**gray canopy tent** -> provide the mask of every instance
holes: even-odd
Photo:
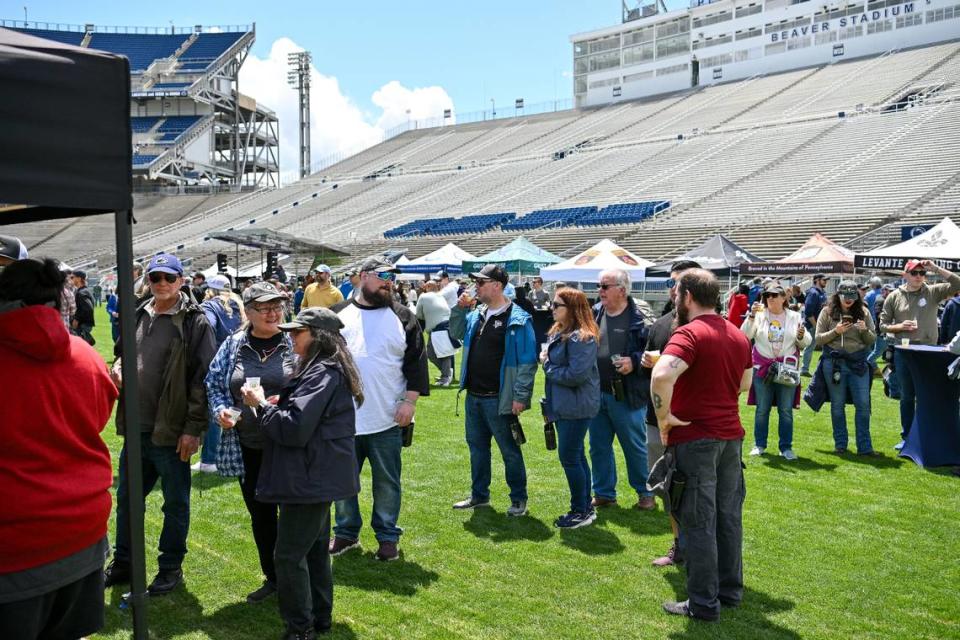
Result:
[[[132,271],[122,267],[132,263],[133,202],[132,198],[130,110],[130,76],[128,62],[124,57],[50,41],[0,28],[0,87],[4,88],[0,106],[0,150],[0,225],[114,213],[116,235],[122,348],[124,413],[127,424],[139,424],[134,326],[135,306]],[[142,473],[139,456],[129,456],[127,468],[129,485],[132,577],[131,604],[135,639],[147,638],[145,565],[144,560]],[[126,447],[140,451],[140,430],[132,428],[126,436]]]

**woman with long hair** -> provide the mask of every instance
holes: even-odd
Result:
[[[364,403],[360,374],[340,332],[344,324],[333,311],[320,307],[302,309],[293,322],[280,325],[280,329],[291,333],[298,364],[295,373],[278,395],[266,400],[262,386],[243,386],[244,402],[261,410],[260,426],[264,439],[264,456],[257,487],[257,499],[280,504],[275,556],[279,609],[286,626],[286,638],[299,639],[328,631],[332,625],[333,587],[329,548],[331,502],[355,497],[359,491],[359,471],[355,450],[355,407]]]
[[[787,297],[785,290],[778,282],[767,284],[758,301],[754,303],[741,327],[742,332],[755,342],[752,353],[754,368],[754,379],[747,403],[756,405],[754,428],[755,445],[750,452],[751,456],[762,455],[766,449],[771,409],[775,404],[778,412],[779,451],[786,460],[796,460],[792,447],[793,433],[793,409],[799,407],[800,395],[800,386],[789,386],[767,380],[767,373],[774,362],[782,363],[787,359],[794,359],[794,366],[802,349],[809,345],[812,338],[804,329],[802,315],[786,307]]]
[[[600,386],[597,356],[599,331],[586,297],[582,291],[564,287],[555,292],[552,305],[554,323],[548,333],[548,340],[541,355],[546,378],[544,412],[545,419],[556,422],[559,458],[565,473],[571,494],[570,511],[556,520],[554,524],[559,528],[575,528],[589,525],[596,519],[596,513],[591,504],[591,471],[585,454],[584,440],[591,421],[598,413],[600,406]]]
[[[816,329],[816,341],[823,349],[820,365],[830,398],[832,422],[836,453],[842,454],[847,452],[848,436],[845,412],[845,404],[848,397],[852,399],[855,409],[855,436],[858,455],[875,456],[881,455],[873,449],[869,428],[871,415],[870,395],[871,373],[868,359],[876,339],[876,331],[872,315],[864,304],[856,283],[847,279],[838,285],[838,289],[818,317]]]
[[[271,283],[257,283],[244,291],[244,300],[248,322],[243,329],[228,337],[221,345],[208,370],[205,381],[211,418],[224,432],[218,446],[216,471],[221,476],[238,478],[243,499],[251,520],[252,531],[264,580],[262,586],[247,596],[247,602],[253,604],[261,602],[276,591],[277,576],[274,561],[274,553],[277,535],[278,504],[257,499],[256,489],[264,454],[265,440],[260,430],[257,416],[252,408],[243,406],[241,389],[248,378],[258,378],[266,395],[278,394],[294,371],[293,343],[278,329],[283,317],[282,295]]]

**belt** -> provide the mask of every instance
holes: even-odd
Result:
[[[468,395],[480,398],[495,398],[499,396],[499,392],[476,392],[468,390]]]

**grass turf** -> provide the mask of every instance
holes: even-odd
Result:
[[[414,446],[404,451],[401,561],[385,564],[372,559],[377,544],[368,526],[362,532],[363,550],[334,559],[335,602],[333,638],[694,638],[960,638],[960,539],[956,534],[960,481],[943,470],[925,470],[892,454],[899,432],[897,403],[883,397],[880,384],[873,386],[873,444],[885,457],[874,459],[834,455],[828,406],[817,415],[804,406],[795,415],[795,463],[773,456],[746,459],[747,498],[744,513],[744,599],[740,608],[724,610],[720,625],[668,617],[659,610],[662,601],[685,598],[683,570],[653,568],[649,560],[667,550],[672,538],[665,513],[632,511],[633,496],[619,460],[621,506],[603,509],[595,525],[571,531],[553,529],[552,520],[568,509],[569,493],[555,453],[544,450],[540,418],[532,411],[523,415],[531,515],[512,519],[503,514],[509,502],[498,454],[494,451],[493,509],[453,512],[451,502],[469,495],[469,459],[463,436],[463,417],[454,416],[456,390],[436,389],[419,403]],[[244,596],[262,581],[247,514],[236,482],[200,473],[194,476],[189,552],[184,565],[186,583],[171,595],[148,602],[151,638],[236,640],[280,637],[282,626],[273,597],[258,605],[246,605]],[[106,626],[95,638],[130,638],[132,616],[118,607],[124,587],[107,590]],[[156,546],[162,521],[160,491],[155,490],[146,503],[146,541],[148,581],[156,570]],[[100,306],[95,334],[100,352],[109,359],[109,324]],[[361,504],[367,523],[370,510],[369,470],[363,470]],[[103,432],[117,465],[121,443],[111,424]],[[748,433],[743,449],[752,446],[753,409],[744,405],[740,413]],[[538,373],[536,398],[542,395],[542,375]],[[771,442],[776,442],[776,426],[771,424]]]

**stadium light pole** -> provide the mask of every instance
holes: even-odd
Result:
[[[312,59],[311,52],[304,51],[288,54],[288,84],[299,91],[299,148],[300,164],[299,175],[301,179],[309,175],[311,162],[310,155],[310,68]]]

